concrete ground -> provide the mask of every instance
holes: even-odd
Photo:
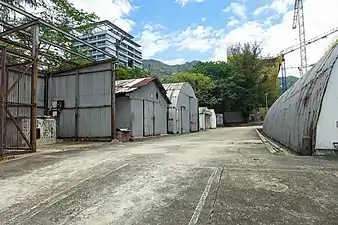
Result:
[[[262,143],[252,127],[220,128],[210,131],[132,143],[99,145],[75,150],[43,153],[0,164],[0,218],[1,224],[111,224],[184,224],[188,225],[199,224],[315,224],[323,225],[338,224],[338,158],[307,157],[288,155],[283,156],[271,154]]]

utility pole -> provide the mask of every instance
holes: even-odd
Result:
[[[268,110],[268,93],[265,93],[265,97],[266,109],[266,113]]]
[[[119,64],[119,56],[120,46],[122,43],[126,38],[126,36],[121,36],[121,38],[120,39],[115,41],[114,46],[115,44],[116,58],[117,61],[116,68],[114,69],[118,70]]]

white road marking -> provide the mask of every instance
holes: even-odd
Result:
[[[218,168],[214,170],[210,176],[206,186],[203,192],[192,216],[188,225],[191,225],[196,224],[199,218],[201,212],[205,203],[207,197],[209,193],[211,186],[218,171]]]

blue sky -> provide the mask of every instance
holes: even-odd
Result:
[[[262,44],[264,55],[275,55],[284,49],[298,43],[298,30],[292,30],[293,5],[295,0],[160,0],[97,0],[93,1],[71,0],[77,7],[89,12],[94,12],[103,19],[108,19],[135,36],[135,40],[142,44],[143,58],[151,58],[163,61],[170,64],[181,63],[193,60],[225,60],[227,46],[237,42],[250,42],[257,41]],[[333,28],[338,26],[338,19],[336,12],[338,1],[330,0],[304,0],[305,22],[307,39],[320,35]],[[308,48],[308,62],[312,63],[318,60],[336,36],[331,36],[325,40],[312,44]],[[287,66],[296,66],[300,64],[298,51],[287,56]]]

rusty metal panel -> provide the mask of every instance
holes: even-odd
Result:
[[[302,77],[286,92],[271,106],[266,116],[263,127],[263,130],[266,135],[270,137],[296,152],[305,155],[311,155],[315,154],[316,127],[321,108],[322,103],[328,81],[331,75],[331,71],[333,66],[336,62],[338,54],[338,47],[336,46],[326,53],[313,68]]]
[[[14,84],[13,88],[8,94],[7,99],[9,112],[15,117],[30,118],[31,110],[31,105],[30,107],[31,101],[31,75],[30,75],[23,73],[9,70],[8,72],[7,83],[8,87],[11,87]],[[20,80],[15,84],[16,80],[18,80],[20,76],[22,76]]]

